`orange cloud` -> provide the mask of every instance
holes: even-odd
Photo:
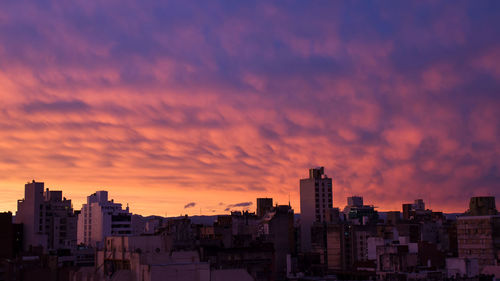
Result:
[[[344,206],[346,196],[357,194],[384,210],[399,209],[401,203],[422,197],[433,202],[437,210],[463,211],[468,197],[482,192],[498,195],[500,175],[498,97],[499,81],[496,67],[498,39],[490,21],[498,21],[493,12],[462,2],[451,8],[437,3],[381,5],[370,9],[358,4],[292,5],[270,4],[174,3],[168,7],[161,3],[139,3],[135,1],[111,1],[104,3],[69,3],[54,5],[48,0],[38,5],[22,1],[0,3],[0,187],[4,195],[0,201],[0,210],[15,210],[16,200],[23,197],[23,183],[33,178],[46,182],[48,187],[62,188],[77,210],[88,195],[99,189],[108,189],[116,202],[129,203],[133,213],[170,215],[222,212],[229,206],[249,208],[255,197],[272,197],[279,203],[288,203],[289,194],[292,206],[299,212],[299,179],[307,176],[308,167],[323,165],[334,183],[334,206]],[[468,16],[470,11],[483,14],[487,21]],[[184,208],[194,202],[197,208]]]

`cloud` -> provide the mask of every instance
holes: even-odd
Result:
[[[75,2],[55,5],[53,0],[0,2],[0,166],[2,182],[10,197],[0,207],[15,211],[15,188],[21,188],[27,178],[41,178],[64,189],[77,207],[98,185],[117,190],[123,201],[134,202],[135,213],[181,212],[188,206],[181,202],[195,201],[201,207],[221,211],[231,206],[220,202],[246,202],[265,195],[286,203],[290,193],[293,208],[299,209],[299,179],[307,176],[307,168],[320,164],[334,180],[334,204],[342,207],[348,194],[362,194],[366,201],[385,209],[400,209],[400,203],[423,197],[433,203],[435,209],[449,211],[466,210],[468,196],[484,194],[500,195],[498,182],[500,122],[498,48],[500,41],[499,18],[496,0],[478,4],[459,1],[454,6],[425,2],[396,2],[367,5],[363,3],[325,3],[313,5],[297,1],[285,4],[264,2],[227,4],[221,1],[188,3],[117,1],[103,3]]]
[[[252,205],[254,203],[250,202],[240,202],[242,203],[238,203],[227,205],[228,208],[241,207],[248,207]]]
[[[224,210],[225,212],[230,211],[235,208],[241,207],[246,208],[251,206],[254,204],[251,202],[241,202],[239,203],[231,204],[227,205],[225,209]]]
[[[49,102],[35,101],[24,105],[23,108],[26,113],[36,113],[40,112],[45,113],[51,113],[58,112],[62,113],[77,112],[81,112],[86,111],[90,109],[89,105],[84,102],[78,100],[64,101],[60,100],[60,101]]]
[[[184,207],[184,209],[189,208],[195,207],[196,205],[196,203],[194,202],[189,202],[191,203],[187,203]]]

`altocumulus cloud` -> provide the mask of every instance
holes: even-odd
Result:
[[[229,5],[223,1],[159,1],[113,0],[102,2],[44,0],[39,3],[20,1],[0,1],[0,157],[1,183],[12,182],[22,186],[27,174],[38,175],[50,183],[63,185],[65,193],[83,201],[96,184],[124,188],[122,194],[132,201],[141,194],[141,201],[133,204],[137,212],[151,213],[164,207],[163,198],[173,198],[167,207],[176,212],[190,207],[181,202],[194,201],[203,207],[216,206],[218,210],[246,205],[228,207],[227,202],[244,202],[265,193],[284,202],[290,193],[293,207],[299,208],[298,179],[307,176],[307,168],[320,163],[334,180],[334,204],[342,207],[348,194],[362,194],[366,201],[388,209],[400,209],[400,202],[425,197],[444,210],[464,210],[468,196],[486,194],[500,196],[500,115],[500,58],[497,51],[500,46],[500,6],[499,1],[455,1],[453,6],[438,2],[389,1],[367,5],[363,2],[325,2],[320,5],[301,1],[279,2],[257,1],[251,4],[239,2]],[[16,194],[8,191],[10,205],[6,209],[15,210]],[[29,155],[30,161],[12,161]]]

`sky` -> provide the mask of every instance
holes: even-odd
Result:
[[[344,207],[347,196],[361,195],[380,210],[401,210],[401,204],[423,197],[429,207],[437,211],[464,212],[471,196],[490,195],[500,197],[500,1],[152,1],[114,0],[105,1],[0,0],[0,204],[0,211],[16,211],[17,200],[24,197],[24,184],[32,179],[45,182],[46,187],[60,190],[79,209],[87,196],[98,190],[108,190],[111,199],[129,205],[132,212],[147,215],[206,215],[226,213],[231,210],[255,209],[255,197],[271,197],[279,204],[289,204],[299,213],[299,179],[307,177],[309,167],[324,166],[327,175],[333,178],[334,206]]]

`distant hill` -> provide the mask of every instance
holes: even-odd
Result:
[[[192,223],[196,224],[209,225],[213,225],[219,215],[215,215],[207,216],[199,215],[197,216],[189,216],[188,218],[190,219]],[[445,215],[447,219],[454,220],[460,215],[462,214],[459,213],[452,213],[448,214],[443,214]],[[379,218],[385,220],[386,220],[387,216],[387,212],[379,212]],[[295,221],[301,220],[300,219],[300,214],[295,213],[294,217]],[[168,217],[169,219],[172,218],[181,218],[184,216],[179,216],[175,217]],[[158,216],[150,216],[148,217],[144,217],[144,219],[152,218]],[[227,214],[220,214],[223,215],[229,215]]]

